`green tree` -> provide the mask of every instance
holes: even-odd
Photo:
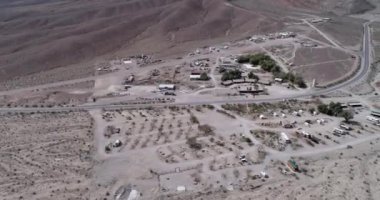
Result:
[[[324,104],[319,104],[321,105],[317,105],[319,106],[317,107],[319,112],[324,114],[328,114],[329,110],[329,109],[328,105]]]
[[[351,112],[347,111],[342,111],[344,112],[341,112],[340,116],[344,118],[345,122],[348,122],[354,118],[354,116]]]
[[[331,115],[335,116],[339,116],[342,112],[343,110],[341,104],[342,103],[336,102],[338,103],[332,102],[330,102],[329,107]]]
[[[242,77],[241,74],[241,72],[239,70],[235,69],[236,70],[232,70],[224,72],[221,79],[222,79],[222,81],[230,80],[239,79]]]
[[[301,76],[295,76],[294,81],[294,85],[295,83],[298,87],[303,88],[307,88],[307,86],[305,82]]]
[[[208,73],[203,72],[202,74],[201,72],[200,79],[201,80],[206,81],[210,79],[208,75],[206,74]]]
[[[251,71],[250,73],[249,71],[248,78],[252,79],[259,80],[259,77]]]
[[[237,60],[238,63],[246,63],[250,62],[250,55],[241,55],[243,56],[239,56]]]

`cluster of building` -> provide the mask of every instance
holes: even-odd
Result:
[[[222,85],[228,87],[226,86],[230,86],[236,84],[253,84],[258,83],[258,80],[254,79],[244,78],[240,79],[237,79],[224,81],[221,83]]]
[[[219,61],[219,67],[222,68],[229,70],[238,68],[239,66],[238,61],[237,63],[237,58],[227,57],[220,57],[218,61]]]
[[[203,58],[201,59],[197,59],[193,61],[190,63],[190,67],[192,68],[191,74],[189,75],[189,79],[192,80],[201,80],[202,78],[202,74],[205,73],[207,74],[210,70],[209,65],[210,59],[208,58]]]
[[[258,84],[253,84],[255,85],[248,85],[238,86],[238,92],[241,94],[260,94],[264,92],[265,92],[265,88],[262,86]]]
[[[209,63],[207,63],[211,60],[208,58],[205,58],[201,59],[197,59],[193,61],[190,63],[190,67],[209,67]]]
[[[257,43],[261,43],[267,41],[265,40],[269,40],[282,39],[293,38],[297,36],[297,34],[293,32],[281,32],[277,33],[273,33],[265,35],[252,36],[249,40],[250,41]]]

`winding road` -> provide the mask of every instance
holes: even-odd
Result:
[[[153,107],[176,106],[196,105],[211,104],[240,103],[244,104],[249,103],[274,102],[289,99],[308,98],[314,96],[318,96],[324,94],[330,93],[337,90],[344,88],[357,82],[361,80],[367,75],[370,69],[371,61],[371,39],[370,30],[369,26],[370,22],[366,22],[368,23],[363,24],[364,31],[363,36],[363,40],[361,60],[361,66],[352,77],[343,82],[327,88],[316,89],[310,90],[304,93],[300,94],[295,94],[285,95],[278,97],[258,97],[254,99],[228,99],[214,100],[198,98],[198,100],[191,100],[180,102],[165,103],[147,104],[125,104],[129,102],[117,104],[105,103],[96,103],[86,104],[70,107],[16,107],[8,108],[6,107],[0,108],[0,112],[47,112],[70,111],[82,110],[105,109],[139,108]]]

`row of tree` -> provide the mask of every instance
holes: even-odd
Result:
[[[253,65],[260,65],[263,70],[269,72],[275,73],[276,72],[280,72],[281,70],[281,69],[271,57],[263,53],[257,53],[259,54],[246,55],[240,56],[238,59],[238,63],[249,63]]]
[[[300,76],[290,72],[288,73],[283,72],[281,69],[271,57],[263,53],[259,53],[257,54],[240,56],[238,59],[238,63],[249,63],[253,65],[260,65],[263,70],[267,72],[271,72],[276,78],[280,78],[293,84],[296,85],[301,88],[306,88],[307,86],[303,78]],[[258,76],[255,76],[250,73],[252,77],[256,78]]]
[[[345,120],[347,122],[352,119],[354,117],[352,113],[348,111],[343,110],[341,103],[337,102],[330,102],[330,104],[322,104],[318,105],[318,110],[319,112],[330,116],[343,117]]]
[[[234,70],[230,70],[224,71],[224,72],[221,79],[223,81],[238,79],[242,78],[241,71],[236,69]]]
[[[300,88],[307,88],[307,86],[303,78],[300,76],[290,72],[287,73],[283,72],[277,72],[279,73],[274,73],[274,76],[278,78],[280,78],[293,84],[298,86]]]

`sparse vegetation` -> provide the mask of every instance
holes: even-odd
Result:
[[[205,136],[214,135],[214,133],[213,129],[210,125],[206,124],[202,125],[200,125],[199,124],[198,129],[202,134],[203,135]]]
[[[202,144],[197,142],[197,138],[195,137],[191,137],[187,139],[186,144],[188,144],[190,148],[194,149],[195,150],[201,150],[202,148]]]
[[[190,119],[191,123],[195,124],[199,124],[199,122],[198,118],[194,115],[192,115],[194,114],[190,115]]]
[[[229,117],[233,119],[237,118],[233,115],[223,110],[217,109],[216,111]]]

